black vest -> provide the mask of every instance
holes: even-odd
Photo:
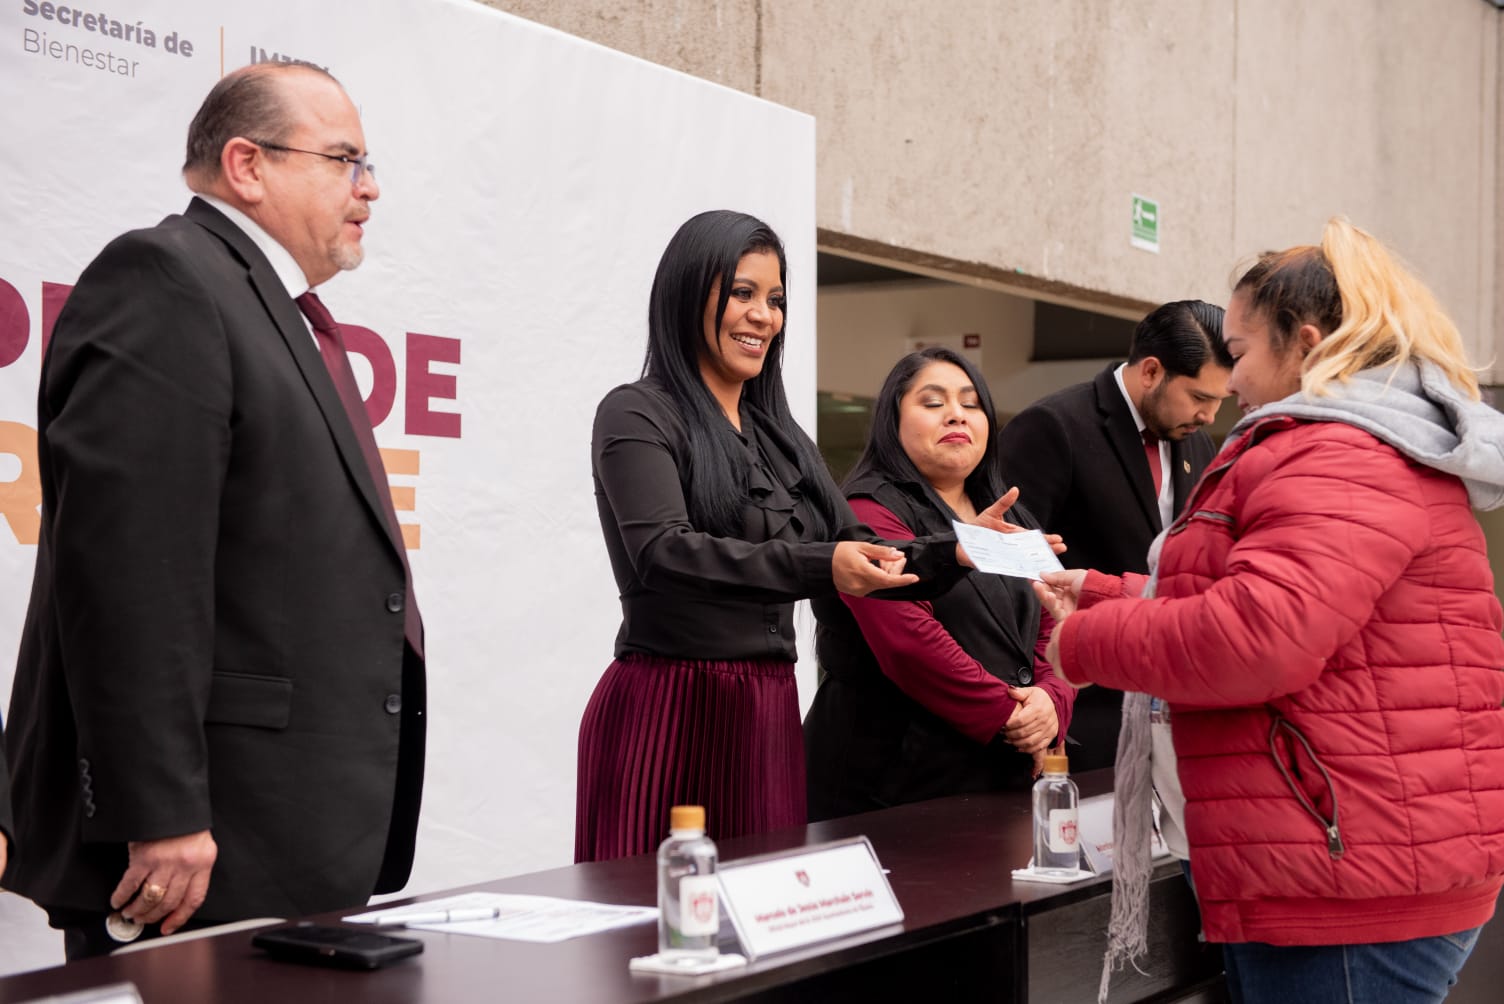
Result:
[[[997,737],[983,746],[968,738],[905,694],[884,675],[850,611],[837,596],[816,599],[818,659],[824,678],[805,722],[810,818],[819,819],[964,792],[1026,789],[1032,785],[1032,759]],[[1040,606],[1026,580],[972,572],[944,594],[931,600],[935,616],[961,647],[995,677],[1018,687],[1033,684],[1033,653],[1040,622]],[[918,536],[951,531],[952,513],[942,510],[919,484],[892,482],[871,474],[847,485],[847,497],[869,497],[892,512]]]

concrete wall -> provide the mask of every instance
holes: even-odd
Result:
[[[762,16],[760,0],[624,0],[609,4],[585,0],[474,0],[486,5],[665,66],[756,95],[760,64],[759,23]]]
[[[842,238],[954,260],[979,276],[1024,288],[1041,287],[1112,302],[1175,298],[1220,290],[1221,273],[1208,280],[1201,245],[1226,246],[1231,220],[1232,167],[1222,155],[1232,137],[1232,122],[1222,113],[1232,94],[1204,71],[1233,63],[1232,8],[1221,0],[1033,3],[966,0],[943,7],[898,2],[857,4],[871,16],[851,17],[832,38],[829,4],[773,3],[765,45],[764,96],[782,102],[805,101],[819,129],[818,219],[838,247]],[[1155,255],[1129,247],[1131,194],[1157,197],[1165,211],[1163,253]],[[802,66],[818,79],[800,81]]]
[[[1233,237],[1237,251],[1315,241],[1322,212],[1343,212],[1390,243],[1424,276],[1459,323],[1474,359],[1485,363],[1500,351],[1495,327],[1500,223],[1498,123],[1500,11],[1477,0],[1309,3],[1277,0],[1239,5],[1235,158],[1238,165]],[[1342,38],[1344,58],[1332,59],[1332,42]]]
[[[980,284],[1093,305],[1129,316],[1153,303],[1189,296],[1222,301],[1234,262],[1262,248],[1317,241],[1325,218],[1342,212],[1391,243],[1429,279],[1484,363],[1499,355],[1504,316],[1498,280],[1504,261],[1504,175],[1499,166],[1504,117],[1504,13],[1482,0],[977,0],[937,4],[890,0],[624,0],[607,9],[565,0],[489,0],[492,5],[811,113],[818,119],[818,219],[824,247],[929,269]],[[1158,199],[1162,213],[1160,254],[1129,246],[1131,194]],[[777,157],[748,136],[749,153]]]
[[[1480,212],[1480,217],[1486,221],[1491,214],[1495,224],[1492,261],[1480,263],[1485,277],[1492,276],[1491,284],[1493,305],[1493,353],[1500,358],[1492,369],[1493,383],[1504,382],[1504,326],[1504,12],[1496,19],[1494,52],[1491,69],[1495,83],[1493,94],[1494,127],[1490,144],[1486,144],[1485,151],[1494,172],[1495,195],[1491,211]],[[1488,145],[1492,148],[1491,158],[1488,153]]]

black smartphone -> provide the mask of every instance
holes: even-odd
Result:
[[[363,929],[304,923],[259,931],[251,939],[252,945],[265,951],[277,959],[344,968],[373,970],[423,951],[423,943],[417,939],[397,937]]]

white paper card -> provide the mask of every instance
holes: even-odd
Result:
[[[551,943],[622,927],[657,920],[657,907],[622,906],[531,895],[472,892],[444,898],[424,901],[397,908],[382,908],[342,919],[351,923],[401,922],[402,915],[422,916],[445,910],[496,909],[497,916],[484,920],[429,924],[425,923],[409,924],[413,929],[542,943]]]
[[[142,998],[134,984],[129,982],[123,982],[34,999],[39,1004],[142,1004]],[[163,939],[158,938],[136,943],[154,946]]]
[[[721,884],[723,903],[747,956],[751,959],[903,921],[903,914],[867,837],[858,838],[720,864],[717,874]]]
[[[665,959],[657,954],[649,956],[634,957],[629,960],[629,971],[633,972],[672,975],[697,976],[745,967],[748,961],[743,955],[731,953],[723,953],[713,959],[702,962],[690,962],[680,959]]]
[[[1031,530],[1014,533],[1003,533],[986,528],[953,520],[953,525],[959,542],[978,570],[986,572],[1038,580],[1043,572],[1063,570],[1063,566],[1050,547],[1041,531]]]

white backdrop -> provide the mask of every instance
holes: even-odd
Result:
[[[130,0],[109,5],[115,25],[36,0],[20,0],[0,12],[0,421],[0,696],[7,699],[36,547],[35,397],[43,332],[63,290],[110,237],[181,210],[189,199],[179,175],[187,122],[219,74],[257,59],[295,57],[329,68],[359,104],[382,192],[366,236],[366,265],[320,290],[338,320],[374,331],[377,366],[354,360],[362,385],[396,392],[376,435],[383,449],[398,450],[399,517],[420,536],[411,558],[427,623],[431,704],[428,775],[418,857],[410,893],[569,863],[572,853],[575,744],[580,713],[611,652],[619,611],[595,515],[587,449],[594,406],[608,388],[636,377],[642,361],[648,288],[659,255],[678,223],[704,208],[739,208],[766,218],[788,243],[792,327],[785,358],[790,398],[809,429],[814,421],[814,122],[809,117],[460,0],[368,0],[355,7],[281,0]],[[59,938],[40,928],[39,913],[11,894],[0,896],[0,972],[60,961]]]

